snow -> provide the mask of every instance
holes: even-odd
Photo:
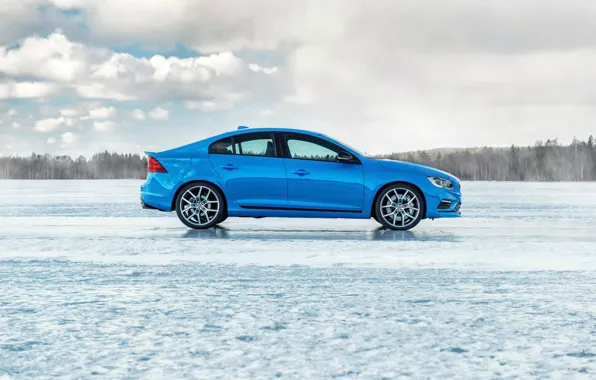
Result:
[[[206,231],[188,231],[173,214],[140,209],[138,181],[0,181],[0,378],[130,378],[382,378],[591,378],[596,371],[596,183],[463,183],[463,218],[426,221],[410,232],[384,231],[373,220],[229,219],[219,228]]]

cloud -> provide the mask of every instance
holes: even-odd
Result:
[[[47,132],[51,132],[55,130],[60,126],[65,123],[65,118],[63,117],[58,117],[60,118],[46,119],[38,120],[35,124],[34,130],[38,132],[47,133]]]
[[[273,74],[277,72],[278,70],[278,68],[277,67],[273,67],[269,68],[262,67],[256,64],[249,64],[249,69],[254,72],[262,72],[268,74]]]
[[[61,32],[56,32],[46,38],[32,37],[23,40],[17,49],[0,48],[0,72],[13,77],[25,77],[30,76],[60,83],[71,83],[88,75],[91,69],[89,63],[94,58],[92,54],[102,54],[103,50],[91,50],[80,44],[70,42]]]
[[[104,0],[99,7],[96,1],[52,1],[56,6],[67,9],[75,7],[84,13],[87,26],[96,40],[108,43],[148,43],[166,45],[178,42],[186,44],[204,52],[215,52],[241,49],[247,47],[253,49],[274,49],[283,40],[302,35],[301,29],[310,22],[318,21],[318,26],[325,20],[329,26],[333,26],[333,21],[323,17],[319,21],[316,12],[329,7],[318,1],[308,0],[296,2],[269,0],[255,0],[246,3],[233,0],[220,0],[216,2],[205,0],[179,0],[174,2],[162,0],[146,1],[141,7],[136,0]],[[337,10],[341,10],[341,4],[334,0]]]
[[[24,99],[43,98],[55,95],[60,92],[60,87],[52,83],[38,82],[22,82],[9,81],[5,82],[0,82],[0,100],[5,99]]]
[[[112,121],[94,121],[93,126],[94,130],[101,132],[107,132],[114,131],[116,127],[116,123]]]
[[[134,120],[141,121],[145,120],[146,118],[145,112],[139,109],[136,109],[131,112],[131,116]]]
[[[209,111],[217,111],[229,109],[233,107],[234,103],[228,100],[217,101],[213,101],[209,100],[210,101],[189,101],[185,102],[185,107],[190,110],[199,110],[208,112]]]
[[[167,120],[169,117],[169,110],[166,109],[162,107],[156,107],[155,109],[148,113],[149,117],[155,120]]]
[[[61,116],[68,117],[76,117],[80,115],[80,111],[76,109],[62,109],[59,111]]]
[[[48,145],[52,145],[56,143],[58,141],[55,138],[51,137],[47,139],[47,143]]]
[[[449,1],[340,0],[318,1],[255,0],[250,2],[193,0],[139,2],[134,0],[27,0],[7,2],[0,11],[0,99],[45,99],[57,96],[112,101],[121,115],[131,112],[127,108],[121,112],[116,102],[131,101],[140,111],[167,102],[180,102],[189,110],[226,112],[209,114],[212,125],[221,125],[226,117],[267,116],[266,109],[275,109],[276,124],[322,131],[375,152],[447,146],[529,143],[545,136],[560,136],[562,141],[591,133],[596,119],[596,2],[585,0],[565,1],[524,0],[480,1],[475,0]],[[122,52],[127,45],[168,52],[180,44],[196,52],[196,57],[166,57],[155,53],[142,58]],[[68,22],[58,16],[58,9],[74,9],[80,26],[75,33]],[[58,113],[43,115],[39,119],[58,116],[71,119],[88,116],[90,106],[76,115]],[[151,117],[142,111],[134,120]],[[104,46],[117,46],[120,53]]]
[[[12,128],[16,130],[16,129],[20,129],[21,125],[19,122],[13,122],[12,124]]]
[[[12,108],[7,111],[7,115],[10,117],[17,116],[19,113],[16,109]]]
[[[66,132],[61,135],[61,146],[62,148],[67,147],[74,144],[76,142],[77,138],[77,136],[71,132]]]
[[[108,99],[120,101],[158,99],[164,100],[177,99],[183,100],[212,99],[225,96],[228,92],[250,92],[255,90],[254,84],[260,81],[266,83],[266,74],[274,72],[276,68],[263,68],[257,65],[247,63],[230,52],[221,52],[203,56],[184,58],[155,55],[149,58],[137,57],[127,53],[117,53],[106,48],[94,47],[71,41],[59,30],[46,37],[31,37],[24,39],[16,49],[0,48],[0,74],[12,78],[12,87],[0,88],[0,98],[41,97],[55,94],[62,90],[74,91],[79,97],[93,99]],[[15,82],[25,78],[32,78],[39,82],[27,84]]]
[[[89,116],[85,118],[94,119],[107,119],[112,118],[116,116],[116,109],[113,107],[98,107],[100,108],[91,109],[89,112]]]

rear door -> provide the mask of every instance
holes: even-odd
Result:
[[[300,133],[282,133],[282,145],[285,152],[284,157],[288,186],[287,192],[289,208],[327,211],[337,211],[360,212],[363,208],[364,197],[363,174],[363,167],[357,158],[351,163],[343,163],[337,162],[337,155],[345,149],[324,139]]]
[[[224,183],[229,201],[236,201],[240,206],[249,207],[287,207],[287,196],[286,175],[283,158],[279,157],[276,147],[274,133],[264,132],[256,132],[237,135],[214,142],[209,149],[209,156],[214,169]]]

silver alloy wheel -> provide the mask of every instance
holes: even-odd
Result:
[[[420,201],[416,195],[411,190],[403,188],[394,188],[383,195],[380,208],[382,217],[388,224],[397,228],[402,228],[407,227],[416,221],[420,212]]]
[[[216,193],[207,187],[203,186],[197,186],[186,190],[180,200],[181,212],[182,215],[186,221],[193,225],[200,226],[206,225],[212,222],[218,214],[220,206],[220,201]]]

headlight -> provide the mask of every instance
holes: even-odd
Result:
[[[431,182],[432,183],[436,186],[442,188],[448,189],[449,190],[453,190],[454,188],[453,184],[451,180],[438,177],[428,177]]]

